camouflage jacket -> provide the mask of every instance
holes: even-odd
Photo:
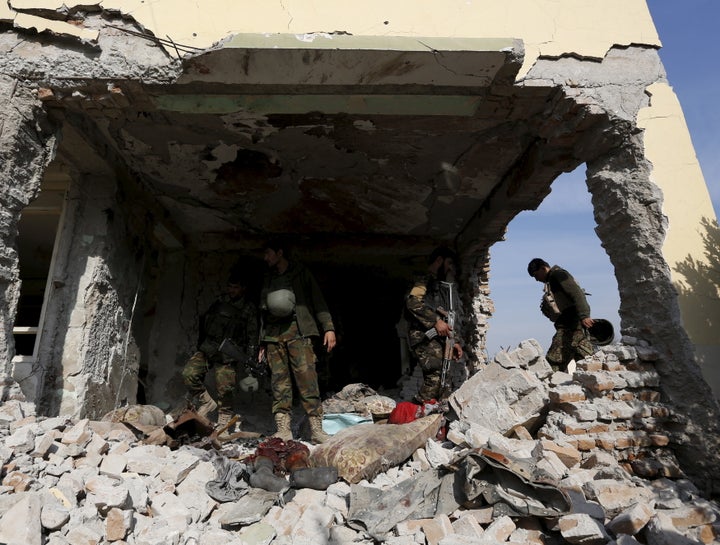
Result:
[[[555,323],[559,326],[576,324],[580,320],[590,317],[590,307],[584,291],[578,284],[569,272],[554,264],[548,273],[547,281],[561,313]]]
[[[231,339],[239,346],[251,352],[258,344],[258,313],[255,305],[243,297],[232,299],[226,294],[222,294],[210,307],[203,316],[201,320],[198,348],[209,357],[214,356],[223,340],[227,338]]]
[[[297,324],[301,337],[318,336],[321,332],[334,331],[335,327],[328,306],[320,289],[313,275],[305,266],[298,262],[290,262],[288,268],[281,274],[274,271],[268,273],[265,277],[261,295],[261,307],[262,325],[261,340],[268,342],[273,342],[289,328],[294,318]],[[287,318],[273,318],[267,310],[267,294],[278,289],[291,289],[295,296],[295,313]]]
[[[408,334],[410,346],[415,346],[424,340],[428,339],[426,332],[433,328],[438,319],[445,319],[438,311],[438,306],[448,311],[450,307],[447,290],[442,289],[442,284],[433,273],[427,273],[423,275],[418,275],[414,278],[413,285],[405,299],[405,316],[408,322]],[[454,330],[459,332],[461,317],[457,292],[452,303],[456,313],[456,317]]]

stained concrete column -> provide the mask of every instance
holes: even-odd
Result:
[[[54,155],[56,147],[55,134],[47,119],[34,91],[15,79],[0,75],[0,104],[4,104],[0,116],[0,372],[7,374],[11,371],[11,362],[15,349],[12,332],[20,291],[19,269],[17,245],[18,224],[21,211],[37,196],[45,167]]]
[[[82,176],[74,180],[69,190],[69,206],[58,246],[54,276],[59,284],[48,301],[46,322],[39,350],[44,370],[40,409],[48,415],[60,414],[76,418],[99,418],[107,412],[122,405],[135,403],[138,383],[139,351],[135,337],[136,309],[143,290],[142,281],[148,250],[143,239],[133,234],[127,207],[117,189],[117,180],[109,172]]]
[[[635,131],[627,130],[624,144],[612,152],[588,163],[588,187],[591,193],[597,227],[596,231],[615,268],[621,302],[620,310],[622,334],[648,342],[660,355],[654,365],[661,377],[660,387],[664,402],[673,408],[671,445],[686,472],[699,484],[705,483],[707,492],[720,491],[720,410],[709,386],[703,378],[690,341],[682,323],[677,292],[672,282],[670,269],[663,256],[662,249],[668,223],[663,214],[663,196],[661,190],[650,179],[651,166],[644,156],[641,136]]]

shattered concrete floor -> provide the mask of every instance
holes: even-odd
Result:
[[[454,392],[450,403],[457,418],[451,420],[445,442],[434,440],[433,415],[402,425],[370,423],[348,427],[322,446],[306,444],[311,460],[333,460],[342,478],[323,489],[289,486],[279,493],[248,485],[242,477],[249,466],[246,456],[258,447],[258,440],[229,442],[219,450],[185,444],[176,448],[147,442],[147,436],[125,423],[40,417],[8,378],[0,414],[2,485],[0,489],[0,543],[29,545],[114,544],[144,545],[353,544],[369,545],[562,544],[676,545],[718,543],[720,506],[700,493],[703,483],[692,483],[681,471],[667,446],[675,439],[671,416],[654,393],[657,377],[648,361],[641,360],[632,346],[608,346],[580,363],[573,375],[551,372],[536,341],[527,341],[511,352],[500,352],[491,363]],[[258,392],[238,405],[244,417],[243,430],[271,433],[269,398]],[[212,497],[208,483],[219,483],[235,496],[225,502]],[[386,450],[364,451],[388,430],[394,442]],[[375,403],[380,395],[353,400],[356,408]],[[469,470],[469,458],[480,460],[477,474]],[[400,447],[412,450],[410,456],[400,455]],[[425,427],[425,435],[407,432]],[[464,497],[455,486],[462,482]]]

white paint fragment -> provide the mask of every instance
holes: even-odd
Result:
[[[9,7],[6,2],[0,2],[0,22],[13,22],[16,15],[16,12]]]
[[[21,28],[28,29],[35,28],[38,33],[47,32],[59,35],[73,36],[85,41],[97,41],[99,35],[99,31],[80,28],[76,26],[60,21],[53,21],[39,17],[22,13],[18,13],[14,20],[14,26]]]
[[[310,34],[296,34],[295,36],[298,40],[302,42],[311,43],[315,41],[315,39],[320,37],[328,39],[332,39],[332,35],[328,33],[312,33]]]

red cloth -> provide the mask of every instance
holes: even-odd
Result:
[[[308,467],[308,460],[309,450],[306,445],[298,441],[290,440],[286,442],[279,438],[275,437],[270,437],[259,444],[255,452],[244,460],[250,463],[254,463],[255,459],[263,457],[270,459],[273,463],[275,473],[279,475],[283,475],[293,469],[304,467]]]
[[[388,423],[393,424],[402,424],[411,422],[421,416],[422,407],[421,406],[411,402],[404,401],[397,404],[388,417]]]

